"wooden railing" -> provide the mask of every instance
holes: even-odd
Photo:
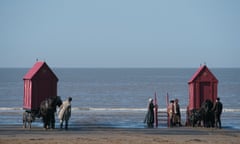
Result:
[[[168,115],[166,111],[158,111],[158,121],[159,125],[168,126],[169,126],[169,121],[168,123],[169,119],[168,121]]]

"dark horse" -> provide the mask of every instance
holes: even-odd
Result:
[[[196,125],[201,126],[201,122],[202,122],[204,127],[214,127],[214,114],[212,110],[213,106],[213,102],[212,101],[207,99],[208,100],[205,100],[202,104],[200,109],[198,110],[192,110],[190,117],[190,122],[193,127]]]
[[[55,97],[47,98],[47,99],[41,102],[40,107],[40,115],[41,115],[43,119],[44,127],[46,129],[50,128],[54,129],[55,127],[55,114],[57,105],[59,108],[62,104],[62,101],[60,97],[61,96],[57,96]]]
[[[214,114],[212,110],[213,106],[213,102],[212,101],[207,99],[202,105],[201,109],[202,113],[203,118],[202,116],[204,127],[214,127]]]

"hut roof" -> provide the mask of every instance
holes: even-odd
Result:
[[[214,80],[219,81],[217,79],[213,74],[208,68],[206,65],[204,65],[200,67],[194,74],[188,82],[189,83],[191,83],[195,81],[203,72],[203,71],[207,71],[213,78]]]
[[[43,62],[39,61],[40,62],[36,62],[32,68],[26,73],[23,79],[25,80],[26,79],[32,79],[43,66],[45,65],[53,76],[56,77],[57,81],[58,80],[57,76],[56,76],[46,63],[47,62]]]

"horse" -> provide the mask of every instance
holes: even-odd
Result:
[[[214,114],[212,110],[213,106],[213,105],[212,101],[207,99],[207,100],[204,101],[201,106],[199,110],[195,109],[191,111],[191,114],[189,120],[190,118],[190,123],[192,127],[196,126],[194,125],[201,126],[201,122],[202,122],[204,127],[214,127]]]
[[[213,106],[213,102],[211,100],[207,99],[202,105],[201,109],[202,111],[203,121],[204,127],[209,127],[207,128],[211,127],[214,127],[214,114],[212,110]]]
[[[61,96],[54,96],[56,97],[52,97],[45,99],[47,100],[42,101],[40,105],[40,114],[42,117],[44,125],[43,127],[46,129],[52,128],[53,130],[55,127],[55,114],[57,105],[59,108],[62,104],[62,101],[60,97]]]

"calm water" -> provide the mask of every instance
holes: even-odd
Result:
[[[167,69],[104,69],[87,68],[81,69],[70,69],[58,68],[53,70],[59,79],[58,86],[58,94],[64,99],[68,96],[73,96],[73,114],[71,120],[71,124],[74,125],[88,124],[88,126],[93,125],[105,125],[119,127],[145,127],[142,122],[145,115],[148,98],[153,97],[156,91],[160,110],[164,110],[166,107],[166,94],[168,93],[171,99],[175,98],[179,99],[183,115],[186,112],[184,111],[188,103],[188,81],[196,71],[198,69],[173,69],[175,68]],[[21,124],[22,120],[23,88],[23,76],[27,73],[28,69],[12,68],[0,68],[0,114],[1,120],[0,124]],[[218,91],[218,95],[221,99],[224,105],[224,112],[222,117],[223,121],[223,126],[227,127],[240,128],[240,109],[239,105],[240,101],[240,69],[211,69],[211,70],[219,80]],[[40,121],[36,121],[34,125],[40,125]],[[186,117],[183,116],[183,122]]]

